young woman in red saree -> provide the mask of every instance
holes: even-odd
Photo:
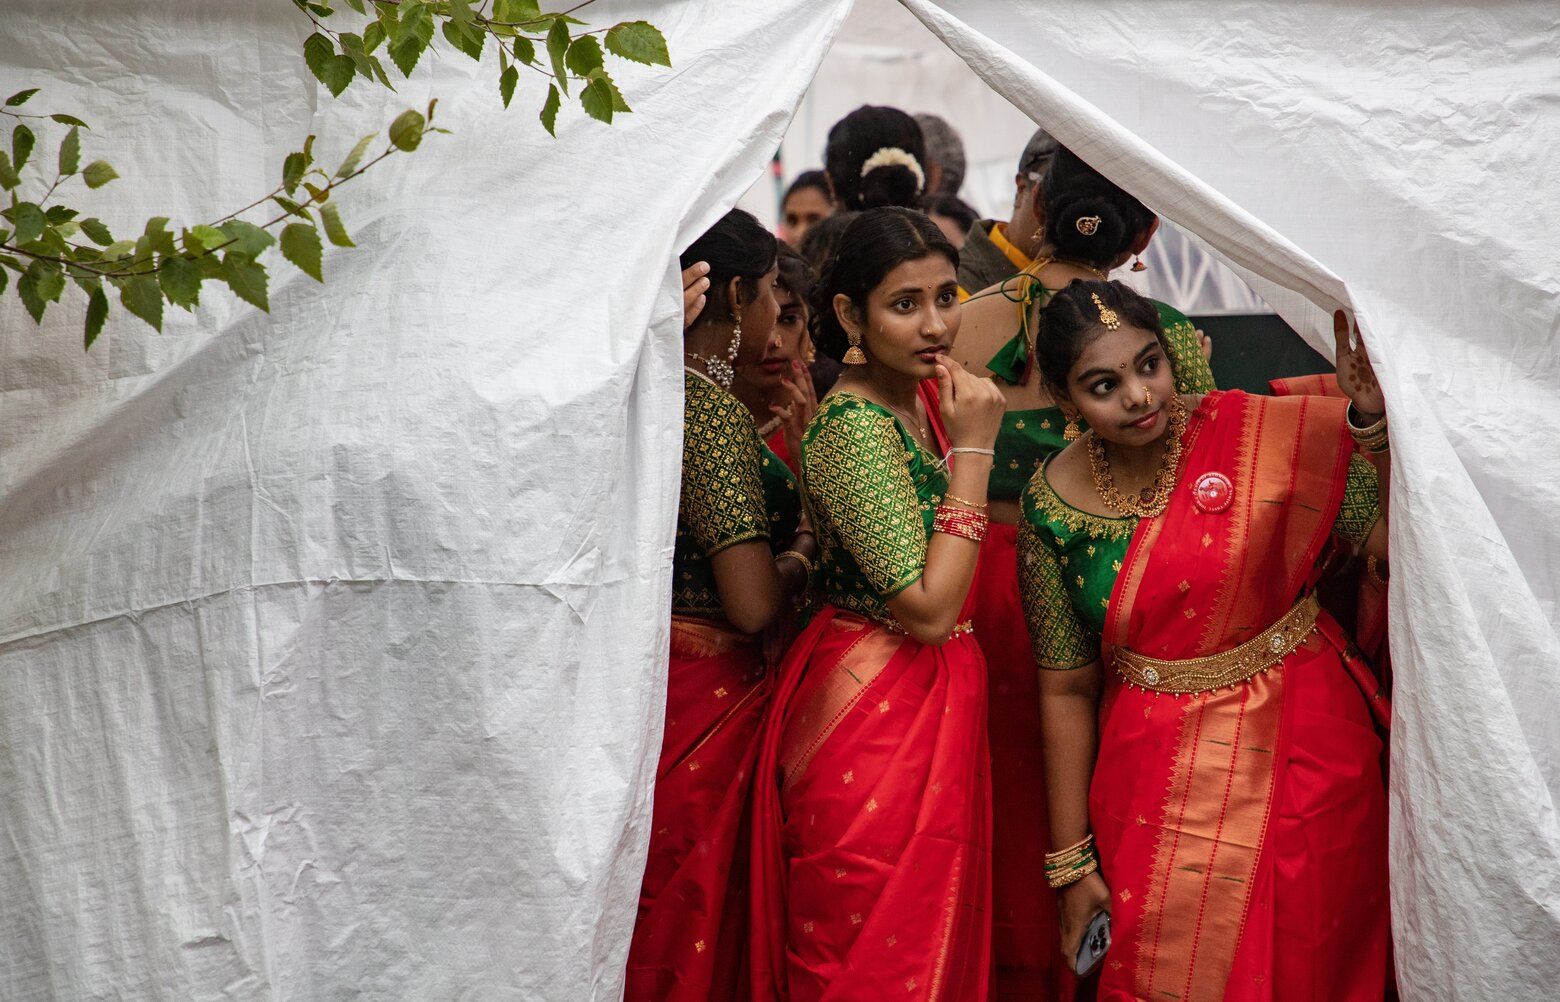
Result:
[[[821,280],[813,309],[820,349],[850,366],[822,404],[803,442],[803,482],[820,537],[824,603],[786,657],[764,725],[754,794],[752,994],[755,1000],[982,999],[989,982],[989,783],[986,770],[984,663],[969,631],[966,603],[985,524],[985,490],[1003,401],[995,388],[945,357],[959,324],[955,251],[926,216],[899,207],[864,211],[851,223]]]
[[[1153,305],[1117,283],[1077,282],[1056,295],[1042,312],[1041,370],[1061,401],[1088,421],[1092,432],[1041,467],[1026,490],[1019,553],[1022,588],[1039,666],[1053,841],[1063,849],[1047,858],[1048,875],[1060,889],[1063,953],[1070,957],[1095,912],[1109,911],[1114,938],[1101,966],[1100,999],[1379,1001],[1385,993],[1388,965],[1385,790],[1379,762],[1386,701],[1350,640],[1317,604],[1312,590],[1323,549],[1333,534],[1385,556],[1379,470],[1353,449],[1358,439],[1386,471],[1384,404],[1362,346],[1351,349],[1343,325],[1338,336],[1339,383],[1353,404],[1316,397],[1271,398],[1217,391],[1200,398],[1178,396]]]
[[[1018,589],[1016,546],[1020,494],[1037,468],[1081,433],[1078,421],[1068,421],[1034,365],[1035,313],[1054,291],[1079,278],[1102,278],[1147,248],[1160,220],[1143,204],[1065,148],[1056,148],[1038,188],[1040,193],[1031,212],[1039,225],[1037,257],[1022,271],[966,302],[954,357],[975,373],[991,373],[1008,401],[990,484],[991,526],[983,546],[974,589],[976,635],[988,665],[988,718],[992,761],[995,1002],[1019,1002],[1036,999],[1065,1002],[1073,997],[1074,980],[1053,946],[1058,937],[1056,900],[1045,879],[1041,860],[1049,848],[1037,680]],[[1156,302],[1181,393],[1203,393],[1214,388],[1205,345],[1189,319],[1168,305]]]
[[[673,568],[673,603],[666,722],[656,781],[649,852],[627,969],[627,1000],[724,1000],[736,997],[747,940],[747,832],[744,824],[758,729],[770,687],[759,634],[779,617],[804,588],[818,549],[793,493],[789,512],[772,512],[766,499],[761,476],[762,445],[749,413],[729,391],[736,366],[763,359],[775,321],[776,241],[750,214],[733,210],[684,252],[682,264],[705,263],[705,277],[689,288],[708,291],[706,302],[685,332],[685,417],[682,485]],[[784,525],[789,548],[776,556],[770,546],[777,525]]]

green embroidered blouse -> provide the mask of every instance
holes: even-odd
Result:
[[[1097,658],[1108,604],[1138,520],[1132,516],[1114,518],[1087,513],[1068,504],[1054,491],[1042,466],[1024,490],[1017,548],[1021,591],[1036,661],[1042,669],[1065,670],[1081,667]],[[1379,487],[1375,468],[1363,456],[1351,456],[1343,503],[1334,524],[1334,534],[1359,546],[1367,539],[1379,518]]]
[[[685,373],[685,416],[681,489],[673,564],[673,613],[724,619],[709,557],[730,546],[752,540],[769,540],[771,531],[761,472],[761,442],[748,411],[732,394],[692,371]]]
[[[767,443],[760,440],[760,476],[765,504],[768,515],[769,536],[774,550],[779,553],[794,538],[801,514],[801,498],[795,475],[780,457],[772,451]]]
[[[1040,464],[1067,444],[1062,435],[1066,420],[1058,407],[1006,412],[995,446],[996,456],[988,490],[992,500],[1017,500]],[[1210,367],[1201,350],[1195,327],[1186,316],[1167,304],[1155,301],[1165,334],[1178,392],[1189,394],[1202,394],[1215,389]],[[1010,384],[1017,385],[1024,379],[1028,349],[1025,333],[1022,329],[987,364],[988,369]],[[1079,431],[1086,429],[1086,424],[1079,421]],[[1035,285],[1040,293],[1050,292]]]
[[[820,571],[825,602],[890,625],[894,623],[886,602],[922,575],[936,505],[940,503],[947,486],[946,473],[938,459],[929,455],[888,410],[855,394],[837,392],[825,398],[803,438],[803,465],[806,500],[821,547]]]

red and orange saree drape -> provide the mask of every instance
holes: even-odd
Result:
[[[1325,611],[1302,643],[1268,671],[1227,687],[1179,696],[1126,685],[1112,675],[1101,710],[1099,753],[1090,794],[1090,814],[1111,899],[1114,936],[1098,989],[1100,999],[1378,1001],[1386,991],[1388,945],[1385,798],[1377,723],[1386,710],[1373,676]],[[1139,523],[1109,605],[1104,640],[1106,665],[1116,647],[1170,662],[1222,653],[1257,636],[1292,610],[1310,585],[1343,496],[1351,444],[1343,422],[1344,403],[1315,397],[1269,398],[1227,393],[1203,403],[1188,430],[1183,485],[1220,472],[1233,484],[1233,501],[1224,511],[1203,510],[1191,490],[1178,490],[1163,515]]]

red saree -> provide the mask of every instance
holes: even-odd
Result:
[[[1113,941],[1100,979],[1100,999],[1380,1001],[1386,989],[1388,945],[1385,797],[1373,711],[1385,709],[1374,681],[1335,622],[1323,611],[1305,641],[1267,672],[1226,688],[1179,697],[1127,686],[1112,674],[1102,706],[1099,750],[1089,810],[1112,903]],[[1261,633],[1293,607],[1311,583],[1343,495],[1351,443],[1343,424],[1344,403],[1316,397],[1269,398],[1216,392],[1207,397],[1189,422],[1183,484],[1211,471],[1225,474],[1234,486],[1231,506],[1213,514],[1198,507],[1190,490],[1178,489],[1164,515],[1139,523],[1108,609],[1105,632],[1106,664],[1114,647],[1170,661],[1221,653]]]
[[[667,718],[654,795],[650,849],[628,961],[625,1000],[726,1000],[738,997],[747,933],[747,810],[758,730],[769,688],[758,640],[725,626],[693,617],[673,616],[667,702]]]
[[[799,637],[783,663],[762,732],[754,787],[751,982],[754,1000],[979,1000],[987,994],[990,968],[989,779],[987,775],[984,660],[971,634],[962,631],[940,647],[923,644],[874,621],[825,605]],[[943,442],[934,391],[926,396],[934,431]]]
[[[1060,936],[1056,899],[1045,878],[1043,860],[1050,848],[1036,667],[1019,592],[1015,526],[992,522],[982,547],[970,601],[976,637],[987,663],[988,712],[992,797],[992,949],[995,962],[991,998],[1000,1002],[1034,999],[1058,1002],[1072,998],[1076,979],[1066,967],[1057,948]]]

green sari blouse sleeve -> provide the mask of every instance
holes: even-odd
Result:
[[[906,461],[906,446],[893,420],[859,402],[841,399],[828,408],[804,452],[805,483],[809,502],[819,527],[841,544],[856,562],[870,586],[884,598],[893,597],[921,576],[927,556],[926,526]]]
[[[1334,534],[1358,546],[1363,545],[1380,519],[1379,481],[1377,471],[1368,459],[1355,453],[1350,459],[1344,498],[1334,525]]]
[[[1017,545],[1020,592],[1031,640],[1033,655],[1038,666],[1050,670],[1071,670],[1085,666],[1099,657],[1098,647],[1090,639],[1063,585],[1057,553],[1044,534],[1036,530],[1027,517],[1019,521]]]
[[[1203,354],[1195,326],[1184,314],[1165,303],[1154,301],[1159,313],[1176,379],[1177,391],[1186,394],[1204,394],[1216,388],[1208,361]]]
[[[682,524],[702,552],[709,556],[740,542],[769,539],[768,520],[759,467],[759,443],[750,416],[736,398],[713,387],[696,387],[690,382],[684,431],[683,466],[679,514]]]

